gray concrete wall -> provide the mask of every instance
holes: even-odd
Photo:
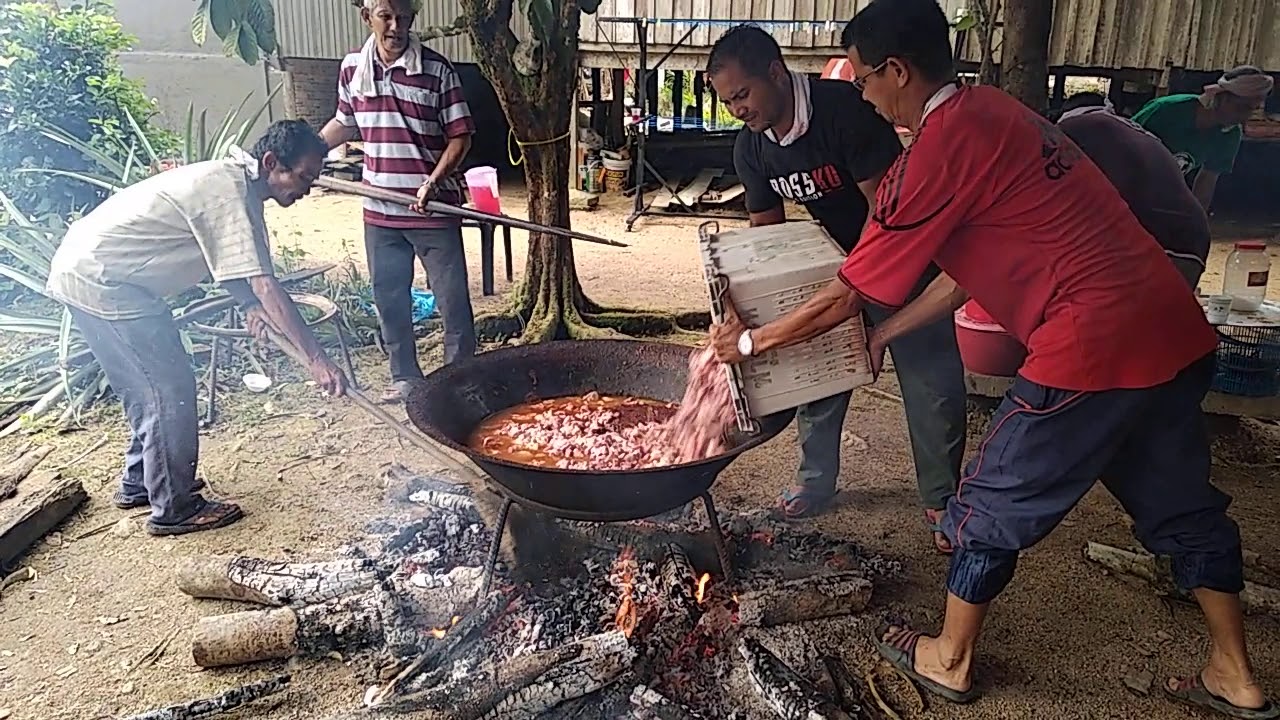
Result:
[[[126,31],[136,38],[134,50],[121,55],[121,61],[128,76],[145,82],[148,93],[158,100],[162,123],[176,130],[184,129],[188,105],[193,102],[197,114],[207,108],[209,127],[214,127],[251,92],[255,95],[246,105],[246,114],[252,114],[265,100],[269,89],[283,82],[283,74],[271,69],[269,82],[262,64],[247,66],[240,59],[224,57],[220,40],[210,33],[204,47],[196,46],[190,36],[190,20],[196,6],[193,2],[142,0],[115,0],[116,15]],[[276,120],[284,117],[283,90],[275,96],[272,110]],[[254,131],[265,127],[269,120],[265,113]]]

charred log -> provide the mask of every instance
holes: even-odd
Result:
[[[698,713],[644,685],[637,685],[630,695],[630,702],[634,709],[632,714],[639,720],[702,720],[703,716]]]
[[[774,712],[784,720],[854,720],[830,699],[824,696],[809,682],[789,667],[779,658],[757,641],[745,637],[738,644],[738,652],[746,661],[748,673],[756,690]]]
[[[298,655],[316,657],[340,650],[347,651],[384,645],[394,651],[416,650],[421,644],[421,636],[406,626],[398,611],[397,599],[381,587],[363,593],[335,599],[324,603],[300,607],[250,611],[203,618],[197,623],[193,639],[192,651],[195,662],[205,668],[249,663],[272,659],[282,659]]]
[[[738,594],[739,621],[746,626],[771,626],[852,614],[865,611],[872,593],[872,584],[858,572],[818,574],[779,582],[766,587],[742,592]]]
[[[291,681],[291,675],[281,675],[271,679],[238,687],[213,697],[200,699],[131,716],[124,720],[195,720],[231,711],[241,706],[283,691]]]
[[[434,711],[427,716],[444,720],[474,720],[490,712],[516,689],[529,685],[553,668],[579,656],[583,649],[581,645],[570,645],[484,666],[477,670],[426,690],[397,697],[378,707],[401,712],[412,711]]]
[[[371,704],[375,706],[384,704],[396,696],[417,691],[430,685],[412,683],[419,676],[442,665],[461,647],[476,640],[497,620],[510,604],[511,598],[506,592],[496,591],[483,598],[477,606],[448,631],[440,641],[432,644],[375,695]]]
[[[855,718],[869,717],[871,712],[869,708],[874,704],[874,700],[866,697],[865,685],[859,683],[847,666],[841,659],[834,656],[824,656],[821,660],[835,688],[835,698],[840,707]]]
[[[378,574],[372,561],[357,559],[312,563],[286,563],[245,556],[190,557],[180,565],[177,574],[177,587],[183,592],[196,598],[237,600],[275,606],[297,606],[320,603],[368,590],[378,583]]]
[[[590,637],[576,643],[582,649],[577,657],[554,667],[531,683],[510,694],[491,711],[483,716],[484,720],[531,720],[564,702],[596,692],[612,684],[631,668],[637,657],[635,649],[622,632],[611,631]]]

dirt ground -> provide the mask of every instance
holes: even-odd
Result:
[[[192,625],[199,617],[242,609],[233,603],[191,600],[175,589],[172,570],[180,557],[213,553],[244,553],[279,559],[324,559],[389,507],[377,473],[395,461],[428,474],[436,469],[428,459],[345,403],[325,401],[296,377],[259,396],[240,391],[222,400],[221,420],[202,435],[201,474],[210,481],[213,496],[241,503],[249,517],[228,529],[173,539],[151,539],[135,525],[88,535],[131,515],[109,505],[128,433],[115,407],[102,408],[81,431],[47,439],[58,447],[45,467],[61,467],[106,437],[106,445],[62,471],[85,481],[91,501],[25,559],[41,576],[6,590],[0,602],[0,718],[43,720],[110,718],[214,693],[289,669],[295,680],[285,695],[226,718],[315,719],[358,705],[368,675],[359,658],[294,661],[208,672],[195,667],[189,651]],[[1208,646],[1196,609],[1163,600],[1141,583],[1109,575],[1081,558],[1089,539],[1127,547],[1133,542],[1124,514],[1100,489],[1091,494],[1047,540],[1024,555],[1016,579],[993,609],[980,650],[979,682],[989,693],[972,707],[957,708],[933,702],[926,713],[904,712],[906,718],[1157,718],[1173,720],[1207,717],[1159,698],[1158,685],[1169,674],[1195,671]],[[818,638],[864,669],[875,661],[866,633],[883,616],[905,617],[929,630],[939,621],[947,560],[934,554],[920,517],[901,405],[878,395],[858,392],[848,415],[840,502],[833,512],[812,524],[905,563],[905,581],[879,588],[869,617],[836,625]],[[596,212],[574,214],[575,228],[628,241],[626,250],[577,244],[578,265],[587,291],[607,303],[678,309],[702,308],[705,302],[695,244],[695,221],[645,217],[629,235],[622,230],[628,201],[612,197]],[[1213,479],[1236,499],[1232,509],[1249,549],[1271,564],[1258,571],[1275,585],[1280,563],[1274,508],[1280,507],[1280,437],[1274,425],[1246,421],[1233,436],[1218,439]],[[350,258],[363,263],[358,201],[322,194],[269,217],[277,243],[302,247],[314,262]],[[771,503],[795,470],[795,433],[791,430],[734,462],[714,490],[723,511]],[[1260,681],[1280,697],[1280,625],[1276,618],[1252,617],[1248,627]],[[499,249],[498,296],[480,299],[478,243],[470,233],[471,282],[478,310],[498,305],[506,288]],[[361,381],[375,385],[386,380],[386,367],[376,349],[357,353]],[[1144,669],[1156,677],[1151,697],[1128,691],[1121,679]],[[1227,244],[1218,243],[1205,288],[1218,282]],[[507,210],[524,211],[518,191],[505,187]],[[516,280],[523,269],[523,233],[516,232]],[[0,458],[16,450],[21,440],[0,440]],[[882,390],[896,391],[891,375],[877,385]],[[428,352],[424,363],[439,363],[438,353]]]

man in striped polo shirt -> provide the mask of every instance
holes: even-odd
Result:
[[[417,194],[419,198],[461,205],[463,192],[456,173],[470,147],[474,124],[457,74],[449,59],[426,47],[410,30],[421,0],[365,0],[361,13],[372,34],[360,51],[346,55],[340,69],[336,115],[321,131],[331,149],[360,135],[364,141],[363,181],[373,187]],[[383,402],[402,401],[408,382],[423,376],[417,358],[413,327],[411,287],[415,254],[422,262],[444,322],[444,362],[473,355],[476,345],[460,219],[426,214],[391,203],[368,199],[364,201],[365,245],[382,337],[390,359],[392,383],[382,395]]]

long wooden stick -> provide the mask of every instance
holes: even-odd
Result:
[[[487,222],[519,228],[533,232],[550,234],[562,237],[617,247],[629,247],[625,243],[557,227],[544,225],[502,214],[494,214],[434,201],[423,202],[423,209],[432,213],[447,215],[483,222]],[[320,186],[335,191],[407,206],[418,203],[416,196],[401,192],[377,188],[357,182],[343,180],[323,175],[315,183]]]
[[[407,428],[384,409],[373,402],[349,384],[345,394],[352,403],[393,430],[408,442],[431,457],[435,461],[468,479],[482,484],[487,482],[482,474],[452,457],[442,448],[424,436]],[[284,353],[305,369],[309,366],[306,357],[289,340],[272,329],[267,329],[268,336]]]

